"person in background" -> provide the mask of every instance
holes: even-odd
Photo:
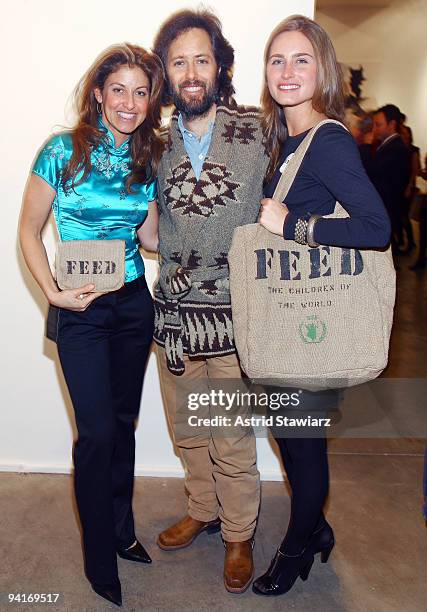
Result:
[[[427,194],[424,188],[423,190],[416,194],[421,200],[421,204],[419,212],[419,245],[418,254],[416,260],[409,268],[410,270],[415,271],[422,270],[426,267],[427,261],[426,257],[427,241]],[[424,169],[420,169],[419,175],[427,182],[427,154],[424,160]]]
[[[99,56],[79,83],[75,93],[77,120],[74,129],[52,136],[37,156],[24,198],[20,227],[20,242],[25,261],[49,303],[50,338],[56,341],[62,368],[74,409],[78,435],[73,452],[75,492],[82,530],[86,575],[96,593],[119,606],[122,599],[116,555],[138,562],[150,563],[151,559],[136,537],[132,507],[135,452],[135,423],[139,411],[144,373],[152,339],[154,316],[152,300],[144,275],[144,264],[139,251],[140,243],[148,250],[157,251],[158,223],[155,176],[163,146],[156,132],[159,125],[164,70],[158,58],[136,45],[121,44],[110,47]],[[61,240],[125,240],[125,285],[119,290],[101,295],[94,291],[94,285],[86,285],[74,290],[60,290],[52,276],[41,234],[52,209]]]
[[[372,145],[373,141],[373,120],[372,113],[367,113],[359,119],[353,132],[353,136],[355,139],[358,146],[363,166],[368,174],[370,173],[373,161],[373,149]]]
[[[166,73],[165,103],[175,106],[167,136],[167,146],[159,167],[159,236],[160,276],[155,291],[155,338],[164,403],[174,440],[186,469],[185,485],[188,492],[188,514],[159,534],[158,545],[165,551],[173,551],[190,545],[201,532],[214,533],[221,530],[225,548],[223,582],[230,593],[241,593],[250,585],[254,570],[252,552],[260,495],[259,473],[256,464],[256,444],[252,429],[236,427],[226,434],[223,428],[188,428],[179,432],[179,422],[188,419],[187,392],[209,393],[214,380],[241,381],[241,372],[234,341],[227,255],[235,227],[256,221],[262,192],[262,180],[268,161],[264,148],[258,109],[238,106],[233,98],[232,76],[234,51],[222,33],[220,21],[211,12],[185,10],[172,15],[161,27],[154,42],[154,50],[161,57]],[[209,405],[204,416],[215,416],[216,407]]]
[[[323,28],[305,16],[295,15],[284,20],[274,29],[267,42],[264,59],[265,67],[262,101],[264,131],[270,156],[259,223],[270,232],[302,244],[307,244],[307,230],[310,222],[314,244],[353,248],[383,248],[390,240],[390,222],[383,204],[362,166],[356,142],[342,123],[344,115],[344,89],[342,76],[331,41]],[[291,437],[285,428],[275,427],[273,434],[277,442],[292,492],[290,518],[286,533],[267,571],[253,582],[253,590],[257,595],[271,596],[283,594],[290,590],[298,577],[307,579],[316,553],[321,553],[322,562],[326,562],[334,545],[334,533],[324,515],[323,509],[328,492],[329,480],[326,438],[322,432],[316,437]],[[286,172],[286,163],[311,129],[324,119],[333,119],[340,123],[327,123],[319,128],[284,203],[271,198],[282,172]],[[337,399],[336,391],[312,392],[301,390],[299,409],[308,410],[330,408]],[[322,218],[334,211],[337,199],[349,214],[348,218]],[[284,351],[298,351],[296,346],[285,346]]]
[[[401,137],[409,151],[410,157],[410,177],[404,193],[401,212],[402,216],[402,228],[406,234],[406,245],[405,250],[401,251],[402,254],[410,254],[416,246],[413,235],[412,227],[409,215],[413,198],[416,192],[416,178],[421,172],[420,149],[413,144],[413,137],[411,128],[406,125],[401,125]],[[398,242],[403,243],[403,234]]]
[[[371,169],[369,174],[385,205],[391,220],[392,228],[392,246],[394,255],[398,255],[398,247],[399,239],[402,233],[402,202],[411,176],[410,163],[410,154],[400,134],[402,119],[402,114],[397,106],[388,104],[375,111],[373,119],[374,123],[373,128],[374,139],[377,144]]]

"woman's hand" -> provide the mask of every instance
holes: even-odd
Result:
[[[76,289],[60,290],[49,293],[48,297],[49,303],[57,307],[77,312],[84,312],[92,302],[97,298],[103,294],[99,292],[94,292],[95,284],[88,284]]]
[[[261,199],[261,210],[259,219],[259,223],[266,229],[271,232],[278,235],[283,235],[283,228],[286,217],[289,211],[287,206],[275,200],[268,198]]]

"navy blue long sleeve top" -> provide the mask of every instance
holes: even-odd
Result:
[[[285,239],[294,239],[295,227],[298,218],[308,219],[312,215],[328,215],[334,211],[335,203],[339,201],[350,217],[342,219],[320,219],[316,222],[314,230],[314,240],[320,244],[348,248],[381,248],[386,246],[390,239],[391,228],[389,218],[381,198],[365,172],[356,143],[348,131],[336,124],[324,124],[316,133],[300,167],[299,171],[284,201],[289,210],[284,225],[283,234]],[[282,171],[286,172],[286,160],[296,149],[309,131],[287,138],[284,144],[278,166],[271,180],[264,188],[265,197],[272,197]]]

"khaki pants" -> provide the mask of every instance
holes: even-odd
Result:
[[[209,379],[241,379],[241,372],[236,354],[219,357],[191,360],[184,354],[185,372],[182,376],[173,375],[167,368],[165,350],[156,345],[162,393],[168,420],[186,472],[185,483],[189,498],[188,513],[193,518],[205,522],[221,518],[223,540],[232,542],[245,541],[252,537],[255,527],[259,507],[260,493],[259,474],[256,464],[256,442],[251,427],[234,428],[225,437],[223,428],[199,427],[193,433],[188,426],[182,428],[177,422],[188,418],[189,414],[186,400],[188,391],[199,393],[210,393]],[[197,411],[197,416],[212,417],[218,414],[212,406]]]

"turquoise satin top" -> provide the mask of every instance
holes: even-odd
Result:
[[[126,241],[125,272],[125,282],[129,282],[144,274],[144,264],[138,248],[139,244],[136,231],[146,218],[148,211],[148,203],[157,198],[156,181],[145,184],[133,184],[131,194],[126,191],[125,180],[129,172],[130,159],[129,140],[115,148],[113,135],[101,121],[99,126],[106,132],[106,139],[91,153],[92,171],[84,182],[65,192],[61,180],[61,171],[72,155],[72,139],[70,133],[62,133],[52,136],[42,149],[35,162],[32,171],[46,181],[56,192],[52,207],[60,239],[67,240],[119,239]],[[76,184],[83,173],[77,175]]]

